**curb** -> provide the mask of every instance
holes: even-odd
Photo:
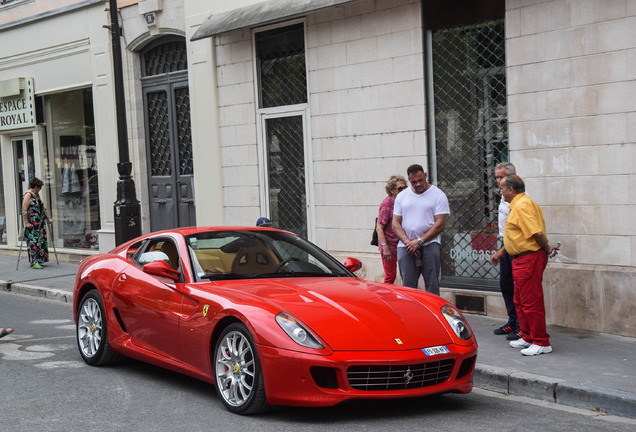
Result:
[[[512,370],[508,370],[492,366],[476,363],[473,380],[475,386],[487,390],[518,396],[529,397],[550,402],[582,408],[599,410],[609,414],[632,418],[636,418],[636,394],[619,391],[597,386],[578,383],[555,378]]]
[[[73,294],[74,293],[58,289],[46,288],[20,283],[13,283],[10,281],[0,281],[0,291],[10,292],[57,301],[68,303],[73,303]]]

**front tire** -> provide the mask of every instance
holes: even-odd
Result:
[[[118,363],[124,358],[121,355],[114,353],[111,348],[108,339],[107,321],[102,300],[97,290],[93,289],[84,295],[80,303],[77,320],[76,331],[79,351],[84,361],[88,364],[94,366],[99,366]]]
[[[257,414],[268,410],[271,406],[267,403],[264,386],[262,371],[258,354],[254,341],[247,327],[241,323],[235,323],[228,326],[223,332],[216,344],[214,359],[214,367],[217,392],[227,410],[234,413],[244,415]]]

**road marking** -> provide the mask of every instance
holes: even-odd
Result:
[[[85,362],[75,361],[53,361],[47,362],[33,365],[38,368],[47,370],[65,368],[80,368],[86,366]]]
[[[53,356],[56,354],[49,352],[40,353],[36,352],[29,352],[20,350],[20,345],[14,344],[6,344],[1,346],[0,347],[0,355],[2,355],[4,360],[37,360]]]
[[[42,319],[44,320],[40,320],[30,321],[29,324],[46,324],[50,325],[57,324],[64,324],[72,322],[72,320],[68,319],[57,319],[59,320],[51,319]]]
[[[74,345],[66,344],[49,344],[47,345],[35,345],[27,347],[26,348],[27,351],[36,352],[41,352],[58,351],[70,349],[74,349],[75,347]]]
[[[13,343],[31,342],[36,341],[42,341],[60,339],[75,338],[75,334],[71,336],[63,336],[47,338],[33,339],[12,340],[8,340],[5,342],[0,342],[0,345],[4,344]]]

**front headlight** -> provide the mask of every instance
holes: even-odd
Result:
[[[320,342],[316,336],[306,329],[291,316],[282,312],[276,316],[276,320],[279,325],[292,340],[298,344],[305,347],[317,349],[324,349],[324,345]]]
[[[467,340],[471,338],[471,332],[469,327],[461,313],[456,309],[449,305],[445,305],[440,309],[443,315],[454,332],[459,338],[463,340]]]

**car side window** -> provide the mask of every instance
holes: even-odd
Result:
[[[143,249],[144,251],[135,257],[136,263],[141,267],[149,263],[157,261],[164,261],[168,263],[173,270],[178,270],[180,266],[180,260],[178,251],[176,245],[171,240],[163,239],[156,240],[150,240],[148,245]]]

